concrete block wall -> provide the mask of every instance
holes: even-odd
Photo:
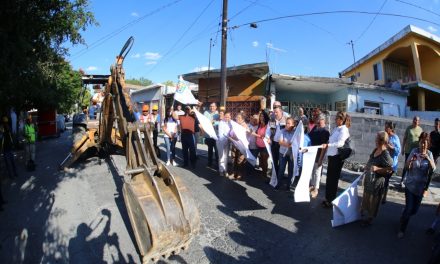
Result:
[[[374,115],[362,113],[349,113],[352,119],[352,123],[349,131],[354,142],[356,151],[354,157],[350,158],[348,163],[355,164],[366,164],[369,158],[369,156],[375,147],[375,139],[377,132],[384,130],[386,120],[387,121],[392,121],[396,123],[396,133],[399,137],[402,145],[404,133],[407,127],[412,124],[412,118],[409,119],[389,116]],[[429,133],[434,129],[434,119],[431,123],[422,119],[421,124],[422,129]],[[330,131],[335,125],[334,119],[337,112],[331,110],[328,114],[328,123],[330,126]],[[404,156],[399,155],[399,168],[402,169],[404,162]],[[440,173],[439,168],[435,172]]]

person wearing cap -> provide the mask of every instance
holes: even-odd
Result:
[[[26,165],[27,167],[32,169],[33,168],[35,164],[36,148],[35,144],[36,140],[36,128],[33,122],[32,117],[33,116],[29,115],[26,120],[26,123],[24,127],[24,134],[26,142]]]
[[[2,119],[2,123],[1,130],[2,134],[1,141],[1,150],[3,154],[5,163],[6,169],[10,178],[18,177],[17,176],[16,168],[15,164],[13,150],[14,143],[13,141],[11,129],[9,124],[9,120],[5,115]]]
[[[196,163],[195,140],[194,142],[195,125],[196,121],[195,120],[194,113],[189,106],[185,106],[185,115],[179,117],[181,130],[181,137],[183,157],[184,162],[183,167],[187,167],[190,161],[193,169],[196,167]]]
[[[311,146],[319,146],[323,144],[327,144],[329,140],[330,134],[329,130],[327,129],[325,119],[326,119],[325,115],[321,114],[314,120],[315,125],[309,133],[309,135],[311,142]],[[310,180],[310,190],[312,198],[316,198],[318,194],[319,190],[324,158],[325,157],[326,149],[319,148],[316,157],[312,173],[312,176]]]
[[[218,150],[216,144],[216,140],[212,138],[206,133],[204,134],[205,138],[205,144],[207,145],[208,149],[208,166],[211,167],[212,163],[213,151],[215,155],[215,159],[218,163],[219,154],[218,156]],[[211,122],[213,126],[216,133],[218,133],[219,113],[217,110],[217,104],[213,101],[208,108],[210,109],[204,112],[204,116],[208,118]]]
[[[149,106],[150,105],[144,104],[142,107],[142,113],[140,117],[140,122],[143,123],[148,123],[149,119],[150,119]]]

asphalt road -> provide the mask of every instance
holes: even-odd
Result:
[[[403,201],[401,193],[393,193],[389,202],[380,209],[379,215],[371,227],[365,228],[355,223],[336,228],[331,227],[332,210],[320,208],[321,196],[309,203],[294,203],[291,192],[273,190],[257,172],[250,175],[243,181],[234,181],[219,177],[215,171],[206,167],[206,152],[202,146],[196,169],[191,171],[176,167],[171,168],[191,191],[201,215],[201,229],[187,250],[178,255],[159,261],[163,263],[384,263],[428,263],[433,237],[425,235],[424,231],[431,224],[435,209],[435,205],[423,205],[418,213],[411,221],[404,239],[399,240],[396,235]],[[3,179],[3,193],[8,202],[0,216],[0,263],[140,263],[121,191],[125,157],[114,155],[106,159],[95,158],[76,164],[70,172],[58,172],[57,167],[70,149],[69,130],[59,138],[40,141],[37,146],[37,170],[33,173],[24,171],[23,160],[18,152],[19,178],[15,180]],[[343,177],[349,179],[350,175]]]

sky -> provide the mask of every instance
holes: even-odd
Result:
[[[440,0],[242,0],[228,0],[228,20],[227,67],[253,63],[268,62],[271,73],[307,76],[337,77],[339,73],[353,63],[352,47],[348,42],[353,41],[356,61],[364,56],[410,24],[414,25],[432,34],[440,35]],[[93,12],[99,25],[88,27],[82,34],[87,45],[64,45],[70,49],[68,59],[75,69],[82,69],[88,74],[109,74],[109,70],[127,39],[132,35],[135,39],[133,47],[124,62],[126,78],[146,78],[158,83],[170,80],[176,83],[179,75],[207,69],[209,64],[212,69],[219,69],[221,64],[221,28],[222,0],[90,0],[88,10]],[[356,11],[369,12],[373,14],[345,13],[320,14],[262,21],[273,18],[330,11]],[[379,12],[416,17],[427,21],[398,17],[374,15]],[[248,23],[256,22],[257,28],[250,27]]]

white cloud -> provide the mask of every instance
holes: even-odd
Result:
[[[139,14],[137,12],[133,12],[132,11],[131,16],[135,17],[139,17]]]
[[[436,32],[437,30],[438,29],[432,26],[428,26],[428,30],[432,32]]]
[[[144,55],[144,57],[148,60],[157,60],[161,58],[161,55],[158,53],[150,52],[146,52]]]
[[[140,53],[137,53],[133,55],[132,54],[131,58],[136,58],[136,59],[141,57]]]
[[[194,67],[196,68],[192,69],[192,72],[196,72],[207,71],[208,69],[212,70],[215,69],[211,66],[209,69],[208,66],[201,66],[199,67]]]
[[[98,68],[95,66],[90,66],[86,68],[86,71],[90,71],[88,72],[92,71],[96,71]]]
[[[147,65],[152,65],[157,64],[157,61],[148,61],[144,64]]]
[[[275,47],[272,43],[266,43],[266,47],[269,49],[271,49],[275,51],[282,52],[286,52],[288,51],[280,48]]]
[[[253,41],[252,44],[253,47],[258,47],[259,46],[259,42],[257,41]]]

